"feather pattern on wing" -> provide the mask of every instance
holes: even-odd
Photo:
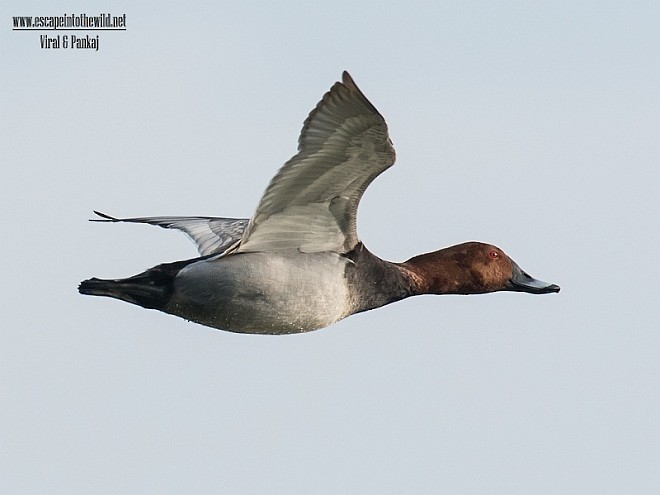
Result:
[[[102,218],[91,220],[102,222],[119,222],[144,223],[168,229],[175,229],[183,232],[196,243],[200,255],[204,256],[212,254],[223,254],[240,240],[248,223],[248,219],[241,219],[214,217],[199,217],[195,216],[187,217],[168,216],[154,217],[118,218],[96,211],[95,213]]]
[[[342,82],[336,82],[305,121],[299,140],[299,152],[280,169],[268,186],[245,232],[237,251],[246,252],[297,249],[303,252],[335,251],[342,253],[348,252],[359,242],[356,230],[356,217],[358,205],[364,191],[373,179],[395,163],[395,154],[384,119],[357,87],[348,73],[344,72]]]

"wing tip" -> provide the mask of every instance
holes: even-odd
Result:
[[[96,210],[93,210],[93,213],[97,215],[97,216],[101,218],[95,218],[89,219],[89,221],[96,222],[118,222],[121,220],[117,218]]]
[[[346,69],[342,73],[342,81],[338,84],[346,88],[349,92],[357,94],[362,101],[362,103],[366,105],[369,110],[379,115],[381,114],[379,112],[371,102],[361,90],[355,82],[353,78]]]
[[[347,70],[342,71],[342,84],[348,88],[352,90],[356,90],[362,94],[354,80]]]

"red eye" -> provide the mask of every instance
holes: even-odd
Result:
[[[495,259],[499,258],[499,254],[496,250],[492,249],[494,250],[490,250],[489,255],[490,258],[494,260]]]

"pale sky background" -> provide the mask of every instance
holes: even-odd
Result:
[[[390,2],[180,3],[111,1],[35,2],[10,0],[1,5],[0,53],[2,265],[0,351],[0,492],[4,494],[294,494],[660,494],[660,269],[660,2]],[[563,287],[558,295],[424,296],[355,316],[327,328],[304,335],[277,337],[230,334],[117,301],[78,295],[77,284],[86,277],[127,277],[159,263],[194,257],[195,247],[184,235],[148,226],[88,223],[93,208],[119,216],[170,215],[250,216],[271,176],[295,152],[302,121],[345,68],[386,119],[398,154],[397,165],[376,180],[364,196],[359,215],[359,234],[373,253],[394,261],[471,239],[497,243],[530,274]],[[100,51],[40,50],[39,33],[11,31],[13,15],[98,14],[128,15],[126,32],[100,32]]]

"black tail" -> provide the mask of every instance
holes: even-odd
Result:
[[[111,297],[118,299],[150,309],[163,310],[172,295],[174,278],[180,269],[195,259],[159,265],[140,274],[125,279],[105,280],[93,278],[81,282],[78,288],[80,294]]]

